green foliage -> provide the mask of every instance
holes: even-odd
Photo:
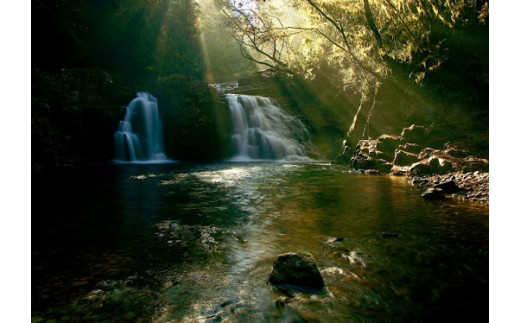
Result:
[[[344,92],[347,97],[357,97],[359,104],[351,104],[355,112],[344,111],[353,118],[347,135],[354,135],[352,139],[373,136],[417,122],[424,124],[442,124],[461,129],[461,119],[444,120],[446,116],[465,115],[464,122],[470,124],[469,128],[478,131],[487,129],[488,101],[488,1],[412,0],[316,0],[249,2],[248,6],[240,6],[237,1],[220,0],[229,19],[233,22],[235,38],[240,45],[244,56],[256,62],[293,75],[297,74],[314,81],[311,86],[316,87],[325,80],[334,90]],[[329,102],[331,94],[319,95]],[[343,104],[339,98],[336,104]]]
[[[35,1],[33,16],[33,40],[39,41],[33,48],[38,49],[38,55],[34,55],[33,67],[49,70],[56,70],[69,67],[98,67],[106,70],[129,85],[143,87],[153,82],[160,76],[175,74],[183,74],[201,78],[203,74],[203,63],[198,38],[197,18],[199,14],[196,3],[192,1],[176,0],[165,1],[145,0],[95,1],[73,0]]]
[[[239,6],[233,1],[221,0],[228,16],[234,22],[235,36],[246,57],[277,69],[299,74],[312,79],[319,73],[322,66],[328,66],[343,89],[355,88],[366,93],[377,83],[385,83],[400,66],[408,67],[408,76],[416,82],[421,82],[427,73],[438,68],[446,58],[446,48],[443,44],[444,39],[436,37],[434,29],[442,27],[445,34],[451,29],[461,30],[482,23],[482,11],[486,7],[469,0],[455,2],[449,1],[421,0],[356,0],[316,1],[312,0],[255,2],[247,7]]]

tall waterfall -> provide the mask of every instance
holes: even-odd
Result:
[[[257,159],[280,160],[312,160],[306,156],[311,147],[309,131],[301,121],[283,111],[274,99],[258,96],[231,94],[226,94],[226,96],[233,121],[234,133],[231,138],[234,151],[233,161],[244,161]]]
[[[126,109],[126,114],[124,120],[120,121],[118,130],[114,134],[116,158],[118,161],[137,162],[157,162],[168,161],[163,148],[163,139],[162,126],[156,98],[150,94],[145,92],[138,92],[136,98],[131,101]]]

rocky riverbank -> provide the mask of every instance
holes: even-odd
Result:
[[[343,153],[334,161],[339,164],[347,164],[357,171],[364,174],[389,174],[395,176],[407,176],[411,178],[413,184],[425,192],[421,195],[426,199],[434,199],[457,198],[463,200],[476,201],[489,204],[489,163],[487,159],[475,157],[472,153],[449,142],[443,143],[441,139],[435,136],[432,128],[418,125],[413,125],[403,129],[400,135],[383,134],[376,139],[364,139],[359,141],[353,150],[350,146],[347,138],[344,142]]]
[[[461,172],[441,175],[421,176],[413,177],[412,182],[413,184],[426,189],[425,194],[430,188],[437,189],[439,187],[446,186],[450,188],[446,189],[440,189],[442,194],[440,197],[442,199],[447,197],[467,201],[479,202],[489,204],[489,172],[482,172],[476,171],[474,172],[461,173]]]

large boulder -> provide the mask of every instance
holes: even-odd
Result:
[[[301,287],[315,290],[319,290],[323,289],[325,285],[323,279],[312,255],[306,252],[293,252],[291,253],[283,254],[278,257],[273,264],[273,269],[269,277],[269,282],[278,287],[282,287],[293,286],[301,289]]]

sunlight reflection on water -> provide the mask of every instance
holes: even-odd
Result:
[[[108,270],[86,279],[84,295],[98,295],[91,301],[106,305],[97,309],[87,301],[59,311],[77,312],[101,321],[118,317],[124,320],[125,313],[114,309],[126,308],[146,321],[170,321],[195,322],[208,320],[241,321],[339,320],[379,321],[389,318],[403,321],[440,319],[439,313],[451,311],[453,317],[481,315],[466,303],[479,304],[486,298],[488,229],[487,208],[454,202],[434,203],[423,200],[408,179],[385,176],[365,176],[348,173],[345,169],[326,164],[233,163],[154,169],[133,168],[119,172],[113,184],[115,193],[101,195],[97,190],[107,178],[85,176],[81,192],[65,190],[58,195],[64,214],[73,214],[77,217],[64,217],[59,221],[80,221],[67,243],[71,254],[82,255],[77,262],[83,268],[93,268],[105,262],[105,258],[92,255],[90,244],[99,241],[99,248],[113,259],[124,259],[124,269],[134,274],[115,277]],[[283,307],[275,301],[288,296],[266,284],[273,261],[280,253],[303,250],[314,254],[328,288],[327,295],[314,296],[295,294]],[[380,232],[396,232],[398,236],[392,239],[381,238]],[[81,271],[72,264],[59,264],[70,272]],[[107,232],[97,240],[85,239],[102,230]],[[468,302],[458,302],[463,293]],[[44,281],[42,290],[50,290]]]

